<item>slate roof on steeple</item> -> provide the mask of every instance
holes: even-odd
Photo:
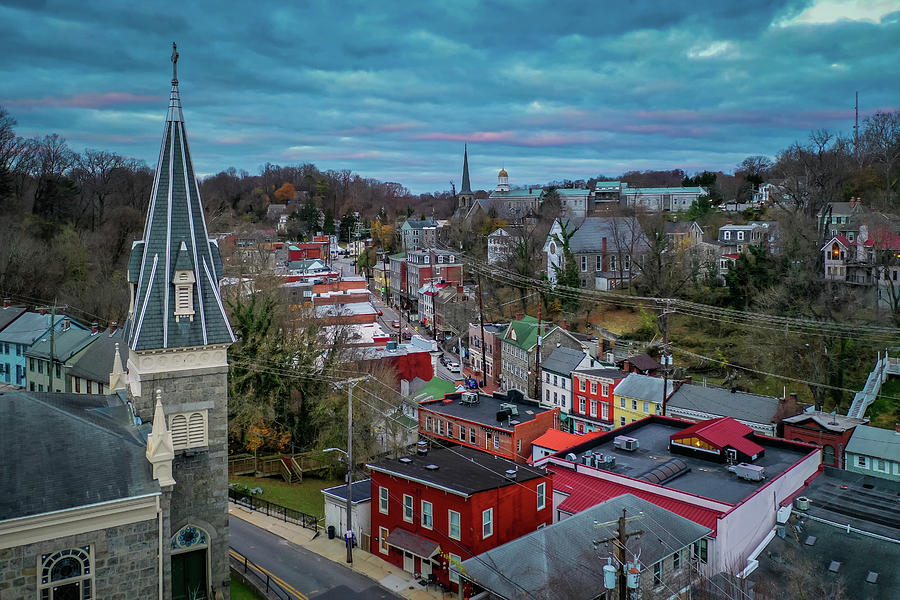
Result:
[[[464,148],[464,161],[460,194],[464,194],[471,195],[472,193],[470,183],[469,171],[468,167],[467,156],[467,145]]]
[[[224,309],[218,287],[224,269],[216,242],[209,237],[186,134],[178,88],[178,80],[173,78],[168,112],[142,241],[133,244],[128,270],[129,283],[135,285],[134,306],[128,329],[128,344],[134,351],[233,343],[234,337]],[[175,291],[172,282],[175,270],[185,268],[194,272],[193,299],[194,315],[192,320],[175,318]]]

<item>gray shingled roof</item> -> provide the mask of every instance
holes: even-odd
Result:
[[[762,424],[770,424],[777,411],[780,400],[779,398],[736,391],[732,393],[729,389],[690,384],[684,384],[671,396],[667,406],[706,413],[718,417],[731,417],[738,420]]]
[[[21,344],[29,346],[49,331],[51,315],[28,312],[19,317],[0,332],[0,341]],[[61,322],[70,317],[58,314],[56,317],[57,331]],[[72,328],[84,330],[84,326],[72,320]]]
[[[618,396],[623,396],[640,400],[644,400],[658,402],[662,400],[663,379],[635,373],[630,373],[615,387],[614,394]],[[673,387],[673,382],[669,380],[666,388],[667,394],[671,394]]]
[[[23,390],[0,395],[0,453],[7,467],[0,469],[0,521],[159,492],[160,488],[152,476],[151,466],[145,456],[145,435],[133,424],[129,410],[118,395],[106,396],[60,393],[27,392]]]
[[[57,330],[53,338],[53,352],[55,360],[64,363],[98,338],[99,334],[94,334],[89,330],[72,327],[64,331]],[[44,336],[32,345],[26,352],[26,356],[38,358],[49,359],[50,355],[51,339],[49,328]]]
[[[584,351],[567,348],[568,347],[562,347],[555,348],[546,360],[542,360],[541,366],[542,370],[551,371],[551,372],[568,376],[570,372],[576,368],[587,355]]]
[[[573,253],[601,252],[603,248],[603,238],[607,239],[607,252],[613,252],[620,251],[630,253],[633,247],[635,255],[642,252],[649,246],[647,240],[637,219],[633,217],[589,217],[584,219],[570,241],[570,248]]]
[[[704,537],[712,530],[630,494],[624,494],[462,562],[463,577],[477,582],[479,586],[509,600],[529,599],[536,600],[588,600],[596,597],[603,588],[603,574],[601,557],[614,554],[611,545],[593,543],[615,535],[614,527],[624,508],[627,516],[641,516],[627,524],[627,532],[644,531],[642,535],[629,537],[626,543],[629,555],[639,552],[642,570],[650,569],[653,564]]]
[[[847,452],[893,461],[900,462],[900,435],[893,430],[879,428],[866,425],[859,425],[855,429],[847,446]]]
[[[8,325],[14,321],[25,312],[26,308],[18,306],[10,306],[6,307],[0,307],[0,332]]]
[[[177,85],[173,80],[169,110],[142,242],[134,245],[129,260],[129,281],[136,285],[134,313],[129,325],[128,342],[131,349],[142,350],[232,343],[234,339],[219,293],[218,284],[222,272],[221,257],[207,231],[204,213],[190,153]],[[193,300],[195,313],[192,320],[186,318],[176,321],[174,288],[172,280],[176,267],[187,267],[194,271]]]
[[[68,374],[73,376],[82,377],[93,381],[108,382],[112,371],[116,343],[120,343],[120,357],[122,369],[126,371],[127,348],[124,342],[124,330],[120,328],[111,335],[108,330],[99,334],[96,340],[92,343],[72,366]]]

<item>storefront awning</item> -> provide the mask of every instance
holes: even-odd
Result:
[[[563,422],[567,421],[569,417],[569,415],[568,414],[564,412],[560,412],[560,420]]]
[[[407,551],[422,558],[429,559],[435,555],[440,549],[439,543],[399,528],[390,532],[387,539],[388,544],[404,551]]]

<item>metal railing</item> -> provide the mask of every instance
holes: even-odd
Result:
[[[264,568],[254,563],[232,547],[229,550],[231,565],[233,569],[243,574],[245,578],[253,581],[260,591],[264,591],[267,598],[276,598],[280,600],[306,600],[306,596],[285,588],[280,579],[270,573]]]
[[[266,500],[239,490],[229,488],[228,493],[229,500],[237,504],[245,507],[302,527],[316,531],[318,527],[319,518],[315,516],[270,502]]]

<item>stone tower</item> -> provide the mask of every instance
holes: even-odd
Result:
[[[464,148],[464,159],[462,177],[461,188],[458,197],[458,209],[463,214],[471,208],[474,202],[475,197],[471,189],[468,165],[467,156],[467,144]]]
[[[165,428],[154,422],[153,430],[170,432],[174,454],[171,477],[175,483],[163,487],[165,549],[164,565],[165,599],[181,600],[204,590],[209,598],[229,598],[227,475],[227,348],[235,340],[218,289],[224,270],[216,241],[209,238],[185,129],[175,67],[179,55],[173,50],[173,75],[169,107],[143,237],[133,244],[128,269],[131,304],[127,334],[129,395],[137,414],[145,423],[165,418]],[[162,406],[156,406],[157,395]]]

